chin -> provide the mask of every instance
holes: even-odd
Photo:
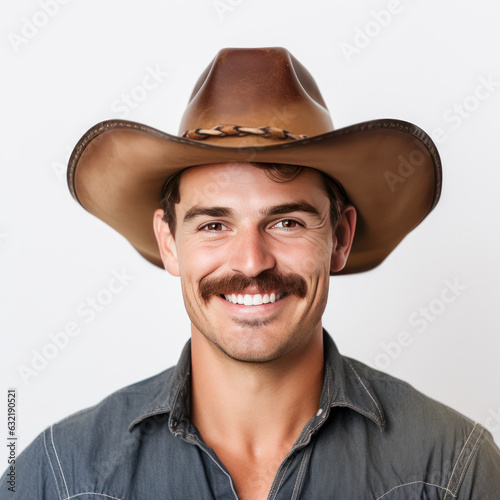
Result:
[[[260,350],[247,350],[241,349],[239,350],[225,349],[220,346],[217,346],[226,356],[236,361],[241,362],[252,364],[263,364],[271,362],[281,357],[281,353],[271,352],[263,352]]]
[[[235,334],[229,339],[218,339],[212,342],[220,351],[230,358],[241,362],[256,363],[265,363],[273,361],[281,357],[293,348],[290,341],[283,339],[277,339],[273,338],[272,332],[263,330],[262,325],[257,333],[254,328],[245,327],[237,328]]]

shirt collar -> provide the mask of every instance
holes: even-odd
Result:
[[[347,407],[372,420],[382,429],[385,427],[385,418],[380,401],[377,398],[365,371],[371,369],[364,365],[341,355],[330,335],[323,329],[325,367],[323,388],[319,407],[324,411],[329,407]],[[156,388],[152,388],[152,400],[141,408],[129,427],[129,432],[138,424],[149,418],[158,418],[164,421],[168,418],[169,427],[173,431],[182,418],[189,415],[190,401],[191,343],[190,339],[186,344],[175,368],[167,371],[154,378],[160,383]]]
[[[170,413],[169,426],[172,430],[174,423],[181,420],[183,414],[188,414],[189,404],[191,361],[191,340],[188,340],[183,349],[177,365],[172,369],[164,371],[154,379],[159,379],[160,383],[159,387],[152,391],[153,400],[143,405],[139,411],[136,418],[130,424],[128,430],[130,431],[138,424],[150,417],[158,417]],[[178,407],[179,411],[179,415],[173,415],[172,409]]]
[[[325,368],[324,383],[320,406],[323,410],[327,407],[347,407],[367,417],[377,424],[382,430],[385,426],[385,418],[382,406],[373,389],[368,374],[372,374],[372,369],[359,362],[343,356],[339,352],[331,336],[323,329],[324,338]]]

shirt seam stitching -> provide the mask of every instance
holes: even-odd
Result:
[[[65,478],[62,468],[57,451],[55,447],[55,444],[53,434],[53,426],[50,427],[51,437],[51,441],[54,451],[59,467],[64,484],[66,490],[66,494],[68,498],[69,496],[69,492]]]
[[[181,386],[178,390],[175,396],[175,398],[170,410],[170,416],[169,420],[173,418],[177,421],[178,419],[176,414],[177,412],[177,403],[179,400],[181,394],[190,377],[190,372],[188,372],[186,376],[185,376]]]
[[[456,493],[454,496],[458,496],[458,492],[460,488],[463,478],[468,468],[475,450],[483,434],[483,431],[481,430],[474,444],[470,453],[467,458],[466,463],[464,464],[462,472],[457,483],[457,486],[455,492]]]
[[[84,495],[95,495],[108,498],[114,500],[121,500],[119,498],[105,494],[92,492],[84,492],[70,496],[67,497],[61,500],[69,500],[76,497]]]
[[[379,419],[383,426],[384,420],[383,415],[379,406],[374,398],[365,385],[360,377],[357,372],[349,361],[346,360],[349,366],[355,374],[357,378],[375,405],[379,414]]]
[[[46,443],[46,432],[44,432],[43,437],[45,451],[52,473],[57,492],[58,498],[62,498],[63,496],[60,491],[54,469],[51,461],[50,458]]]
[[[453,468],[447,486],[448,491],[450,487],[453,479],[455,475],[455,471],[459,463],[461,458],[465,451],[468,443],[472,436],[477,426],[477,423],[476,423],[469,434],[462,448]],[[452,492],[450,489],[450,493],[454,496]]]
[[[306,461],[308,454],[307,452],[304,452],[304,455],[301,461],[301,463],[297,474],[297,478],[295,482],[294,488],[292,492],[292,495],[291,500],[292,500],[298,497],[295,496],[295,492],[297,489],[297,494],[298,492],[297,488],[300,482],[301,483],[302,483],[301,472],[304,465]]]
[[[238,499],[238,496],[234,488],[233,481],[233,479],[227,470],[226,472],[217,461],[208,453],[207,453],[212,461],[213,461],[222,472],[227,475],[230,481],[231,489],[236,499]],[[180,431],[174,433],[174,436],[177,436],[181,434],[184,436],[188,436],[192,438],[196,441],[201,445],[207,445],[194,434],[192,434],[186,431]]]
[[[423,481],[414,481],[412,482],[406,483],[394,487],[389,490],[382,495],[376,498],[378,499],[375,500],[379,500],[381,499],[396,489],[416,484],[423,484],[434,487],[444,490],[448,492],[453,496],[457,496],[455,495],[446,487],[441,486]]]
[[[285,468],[282,473],[279,483],[275,488],[274,486],[274,482],[273,480],[273,485],[271,485],[271,489],[268,496],[268,500],[274,500],[282,484],[283,480],[290,465],[292,461],[290,458]]]

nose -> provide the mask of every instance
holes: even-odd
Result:
[[[257,276],[264,271],[272,269],[276,266],[276,261],[269,241],[266,241],[265,234],[263,234],[256,228],[248,228],[240,231],[234,238],[229,259],[229,264],[232,270],[253,278]]]

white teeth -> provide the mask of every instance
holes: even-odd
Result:
[[[263,302],[262,295],[258,294],[257,294],[253,296],[253,305],[261,305]]]
[[[249,294],[241,295],[243,294],[224,294],[224,298],[228,301],[235,304],[242,304],[247,306],[252,305],[259,305],[263,304],[272,303],[282,298],[283,294],[279,293],[278,294],[273,293],[269,294],[257,294],[253,295]]]

